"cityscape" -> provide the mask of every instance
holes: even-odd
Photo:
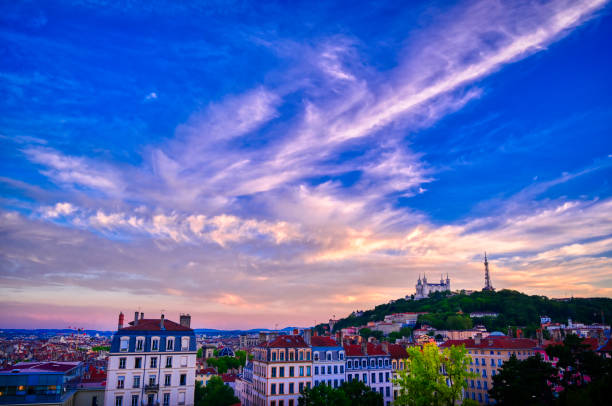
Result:
[[[612,6],[610,0],[434,0],[354,2],[347,1],[209,0],[25,0],[0,3],[0,405],[31,406],[564,406],[609,405],[612,385],[612,133]]]

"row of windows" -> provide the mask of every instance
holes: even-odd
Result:
[[[289,401],[288,399],[288,406],[295,406],[296,402],[295,404],[294,399],[290,399]],[[285,406],[284,401],[285,400],[279,400],[278,402],[278,406]],[[270,405],[273,406],[277,406],[277,402],[273,400]]]
[[[117,377],[117,389],[124,389],[126,386],[126,376],[121,375]],[[141,375],[134,375],[132,378],[132,388],[140,388],[141,382]],[[149,377],[148,386],[153,386],[157,385],[157,375],[151,374]],[[164,386],[171,386],[172,375],[167,373],[164,377]],[[186,386],[186,374],[181,374],[179,377],[179,386]]]
[[[311,375],[311,368],[309,365],[305,369],[304,366],[300,366],[298,371],[300,377],[309,376]],[[288,376],[291,377],[297,376],[295,374],[295,367],[291,365],[288,369]],[[285,377],[285,367],[278,367],[278,377]],[[276,379],[277,375],[277,367],[271,367],[271,377]],[[305,376],[304,371],[306,374]]]
[[[470,388],[472,388],[483,389],[488,390],[488,382],[485,380],[482,381],[482,387],[481,385],[481,381],[479,380],[473,381],[475,380],[471,380],[470,383]],[[475,387],[475,383],[476,381],[476,385]]]
[[[308,362],[311,358],[310,351],[306,351],[302,350],[297,351],[297,357],[296,355],[296,351],[292,350],[287,350],[287,360],[289,361],[300,360],[298,361],[308,360]],[[271,360],[274,361],[278,360],[281,361],[285,361],[285,351],[281,350],[280,351],[274,350],[271,353]]]
[[[286,394],[301,394],[304,390],[305,387],[310,389],[310,382],[299,382],[297,388],[299,392],[295,392],[296,387],[294,383],[288,383],[287,388],[288,390]],[[281,395],[285,394],[285,383],[272,383],[270,386],[270,395]],[[277,386],[278,388],[278,394],[277,391]]]
[[[484,378],[488,377],[487,376],[487,371],[486,369],[482,369],[482,375],[479,368],[476,368],[475,372],[480,376],[481,376]],[[491,376],[495,376],[497,370],[493,369],[491,371]],[[471,370],[469,371],[474,372],[474,369],[472,368],[469,369]]]
[[[468,350],[469,355],[470,354],[493,355],[495,355],[496,352],[498,354],[496,355],[501,355],[501,351],[496,351],[498,352],[491,350],[490,349],[489,354],[486,354],[486,350],[480,350],[480,352],[477,350]],[[506,353],[507,357],[510,353],[516,355],[525,355],[530,356],[535,354],[535,352],[533,351],[514,351]]]
[[[472,364],[486,366],[486,362],[485,358],[481,358],[479,362],[479,358],[474,358],[474,359],[470,361],[471,366]],[[496,366],[496,360],[497,362],[497,366],[502,366],[502,364],[504,360],[500,358],[494,359],[495,358],[490,358],[490,366]]]
[[[133,367],[134,369],[138,369],[142,368],[142,357],[134,357],[133,360],[134,360]],[[127,357],[119,357],[119,362],[118,369],[127,369]],[[172,368],[173,364],[173,356],[165,356],[165,368]],[[149,360],[149,368],[157,368],[158,361],[158,357],[151,357]],[[187,367],[187,357],[183,355],[180,359],[180,367]]]
[[[390,376],[389,372],[385,372],[383,376],[383,372],[379,372],[378,375],[378,383],[389,382],[390,382]],[[350,382],[354,379],[358,381],[359,379],[360,374],[356,373],[354,375],[349,373],[347,376],[348,381]],[[372,371],[371,376],[371,382],[372,384],[377,383],[376,378],[376,373]],[[363,372],[362,377],[362,381],[365,383],[369,382],[368,381],[368,374]]]
[[[478,400],[481,404],[483,401],[483,395],[482,393],[470,392],[465,392],[465,399],[469,399],[471,394],[471,399],[474,400],[478,399]],[[489,405],[489,397],[487,393],[485,393],[484,396],[484,402]]]
[[[315,366],[314,369],[314,374],[317,375],[325,375],[326,368],[325,366],[321,366],[319,370],[319,366]],[[344,373],[344,366],[342,365],[334,365],[333,368],[333,374]],[[327,375],[332,374],[332,366],[330,365],[328,366],[327,367]]]
[[[341,380],[335,379],[333,381],[333,387],[336,388],[337,388],[344,383],[344,379],[339,379]],[[314,386],[316,386],[326,384],[326,381],[324,380],[320,380],[322,381],[315,380],[314,382]],[[331,387],[332,385],[332,380],[327,380],[327,385]]]
[[[189,350],[190,338],[188,337],[181,337],[180,348],[175,347],[175,337],[165,337],[166,351],[173,351],[178,350],[185,351]],[[146,337],[136,337],[135,346],[135,351],[144,351]],[[120,342],[120,352],[129,352],[129,337],[121,337]],[[151,351],[159,351],[160,347],[160,342],[162,338],[157,337],[150,338],[151,347]]]
[[[368,367],[368,363],[366,359],[362,359],[361,362],[357,360],[352,361],[350,360],[347,361],[347,369],[359,369],[361,364],[361,368],[365,369]],[[375,368],[389,367],[389,359],[380,359],[376,360],[372,358],[369,363],[370,368]]]
[[[148,394],[146,398],[146,405],[151,406],[160,404],[156,402],[155,394]],[[132,398],[126,398],[130,400],[129,406],[139,406],[139,395],[135,394],[130,396]],[[162,406],[170,406],[170,393],[162,393]],[[124,406],[124,395],[120,395],[115,397],[115,406]],[[180,391],[178,398],[178,404],[185,404],[185,393]]]
[[[314,352],[313,357],[314,357],[314,361],[324,360],[331,361],[333,357],[332,356],[332,351],[328,351],[324,352]],[[345,359],[344,358],[344,352],[339,350],[338,357],[341,360]]]

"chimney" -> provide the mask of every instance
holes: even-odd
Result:
[[[363,355],[367,355],[367,342],[366,340],[362,340],[361,343],[361,350],[363,354]]]
[[[304,341],[305,341],[307,345],[311,345],[312,330],[310,329],[305,329],[303,332]]]
[[[144,314],[142,311],[140,314],[140,319],[141,321],[144,320]]]
[[[191,316],[188,314],[181,314],[180,317],[180,325],[185,327],[190,328],[190,326]]]
[[[296,328],[294,328],[293,331],[293,335],[298,335],[299,333],[298,329]]]
[[[138,316],[139,314],[137,310],[134,314],[134,325],[135,327],[138,323]]]
[[[389,343],[385,341],[384,340],[381,344],[382,348],[385,353],[389,354]]]
[[[483,334],[479,333],[474,337],[474,341],[475,345],[480,345],[481,341],[482,335]]]
[[[165,330],[164,323],[164,314],[161,314],[160,323],[160,330]]]
[[[120,312],[118,320],[118,330],[123,328],[124,320],[124,314],[121,312]]]

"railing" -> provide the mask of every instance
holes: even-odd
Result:
[[[147,391],[158,391],[159,389],[159,384],[146,384],[144,388],[146,392]]]

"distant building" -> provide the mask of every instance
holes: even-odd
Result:
[[[542,316],[540,317],[541,325],[547,324],[552,322],[551,318],[547,316]]]
[[[413,299],[417,300],[427,298],[431,293],[438,292],[443,292],[450,291],[450,280],[447,273],[446,281],[441,275],[440,283],[428,283],[425,275],[424,274],[422,281],[420,275],[417,282],[416,287],[416,292]]]
[[[153,405],[168,406],[181,405],[192,406],[194,402],[194,395],[196,364],[196,335],[190,327],[190,315],[180,315],[180,324],[165,319],[163,314],[160,319],[144,319],[144,314],[136,312],[134,319],[127,327],[123,327],[123,314],[120,315],[118,329],[112,338],[107,370],[107,381],[104,405],[109,406],[120,406]]]
[[[511,355],[515,355],[519,360],[523,360],[531,356],[535,355],[538,345],[536,340],[521,338],[511,338],[501,335],[501,333],[493,333],[489,337],[485,338],[476,337],[472,339],[462,340],[450,340],[442,344],[439,348],[446,348],[452,346],[464,345],[472,359],[469,366],[469,370],[478,374],[477,378],[468,380],[468,387],[464,394],[465,398],[469,398],[481,404],[492,404],[493,400],[489,399],[488,391],[492,386],[492,377],[497,374],[503,363],[509,359]]]
[[[243,369],[241,374],[237,378],[235,384],[235,394],[239,399],[241,403],[241,406],[256,406],[253,385],[253,364],[251,361],[247,361],[247,362]]]
[[[470,318],[476,318],[489,317],[494,318],[498,317],[499,313],[493,312],[473,312],[469,314]]]
[[[331,387],[338,388],[345,380],[345,352],[343,347],[338,345],[336,341],[329,337],[323,336],[314,336],[311,338],[313,357],[313,385],[325,384]]]
[[[344,345],[347,360],[346,365],[346,380],[349,382],[353,380],[357,380],[361,381],[375,391],[380,393],[383,397],[385,406],[391,404],[393,397],[391,392],[392,388],[392,373],[390,356],[383,348],[381,344],[368,343],[362,342],[361,345],[353,344],[348,344]]]

